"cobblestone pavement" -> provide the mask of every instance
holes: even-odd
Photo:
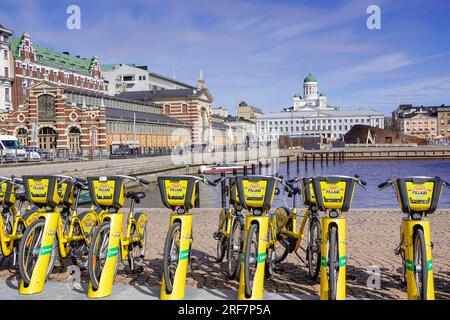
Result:
[[[391,209],[356,209],[346,214],[347,220],[347,255],[348,259],[347,276],[347,295],[364,299],[406,299],[406,289],[399,284],[401,267],[401,258],[394,255],[393,250],[398,244],[400,223],[402,214],[399,210]],[[219,209],[196,209],[194,213],[194,227],[193,262],[191,271],[188,275],[187,282],[188,287],[238,290],[238,281],[228,281],[226,274],[226,262],[219,264],[215,263],[216,241],[211,237],[217,226]],[[116,283],[147,285],[151,287],[160,286],[163,247],[169,221],[169,214],[167,210],[159,209],[148,209],[149,221],[145,271],[138,276],[126,273],[126,269],[123,265],[116,278]],[[433,245],[433,265],[436,299],[450,299],[450,210],[440,210],[430,216]],[[317,295],[319,291],[319,283],[309,280],[306,267],[295,254],[291,254],[281,265],[281,271],[265,281],[265,289],[270,292]],[[366,284],[369,274],[368,270],[369,266],[378,266],[381,271],[381,290],[369,289]],[[3,259],[0,278],[15,278],[19,272],[14,268],[9,266],[10,260]],[[69,277],[62,267],[56,267],[51,279],[64,281]],[[87,275],[83,274],[83,279],[87,281]],[[304,258],[304,252],[299,253]],[[71,263],[66,261],[66,265]]]

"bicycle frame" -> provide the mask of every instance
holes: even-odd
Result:
[[[327,268],[329,261],[329,231],[332,226],[336,226],[338,233],[338,249],[339,273],[337,281],[337,285],[336,300],[346,300],[346,261],[347,263],[345,242],[346,240],[346,221],[344,217],[341,216],[336,218],[326,217],[322,217],[322,240],[321,253],[322,251],[320,274],[320,300],[329,300],[329,280],[327,272]]]
[[[419,300],[419,295],[414,274],[414,264],[413,239],[414,231],[419,228],[423,230],[426,248],[426,256],[428,272],[427,285],[426,300],[434,300],[435,298],[433,273],[432,262],[432,248],[430,230],[430,225],[428,220],[414,220],[407,217],[402,219],[401,229],[402,241],[400,245],[404,253],[404,264],[406,267],[406,276],[407,294],[408,300]]]
[[[172,291],[168,294],[164,272],[162,278],[162,284],[160,292],[160,300],[180,300],[184,299],[185,293],[186,277],[189,263],[190,251],[193,243],[192,230],[192,214],[188,212],[184,214],[171,213],[170,219],[169,228],[176,222],[181,222],[181,227],[179,260],[174,278]]]

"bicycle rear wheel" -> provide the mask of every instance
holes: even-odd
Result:
[[[230,238],[228,242],[228,255],[227,259],[228,259],[227,263],[228,267],[228,275],[230,279],[235,278],[236,280],[239,276],[241,263],[242,246],[244,227],[244,222],[242,218],[239,217],[234,219],[230,235]]]
[[[258,265],[258,257],[259,235],[259,228],[258,224],[252,224],[249,229],[247,239],[244,261],[244,277],[245,293],[248,298],[251,297],[253,288],[254,279]]]
[[[288,250],[289,242],[286,236],[283,235],[281,231],[283,229],[283,225],[287,230],[291,230],[291,226],[290,221],[287,221],[288,217],[290,213],[287,208],[281,207],[277,208],[274,214],[274,218],[276,219],[276,233],[275,237],[276,241],[275,248],[275,263],[280,263],[285,260],[289,252]]]
[[[181,230],[181,223],[177,221],[173,223],[168,232],[166,238],[164,250],[163,265],[164,278],[166,286],[166,290],[168,294],[172,293],[174,280],[179,261],[180,250]]]
[[[139,273],[143,271],[144,267],[144,262],[145,254],[147,239],[147,232],[146,225],[145,223],[144,231],[141,236],[135,225],[132,226],[130,234],[130,237],[133,238],[140,236],[142,240],[137,242],[131,243],[129,246],[128,261],[129,267],[131,272]]]
[[[110,222],[106,221],[99,225],[94,234],[92,238],[89,251],[88,262],[88,267],[89,275],[92,286],[94,290],[98,289],[102,273],[106,263],[108,256],[108,250],[110,235]],[[115,270],[113,280],[117,273],[119,262],[121,258],[121,254],[120,245],[119,245],[117,254]]]
[[[312,217],[309,225],[308,242],[306,253],[306,259],[307,257],[309,275],[312,280],[316,280],[319,274],[320,269],[321,257],[321,225],[319,219],[316,217]]]
[[[329,257],[328,269],[329,293],[329,300],[336,300],[337,292],[337,282],[339,274],[339,265],[338,242],[338,231],[337,226],[332,225],[330,229],[329,234],[329,242],[328,247],[329,253],[328,257]]]
[[[30,225],[25,231],[19,245],[18,261],[19,267],[19,271],[25,284],[29,284],[31,280],[31,277],[39,257],[43,252],[41,251],[44,234],[45,220],[39,219],[30,224]],[[50,258],[46,274],[46,280],[52,272],[58,253],[57,245],[58,241],[58,237],[56,234],[50,254]]]
[[[415,229],[413,236],[413,248],[414,270],[414,274],[417,291],[419,294],[419,300],[427,300],[427,289],[428,273],[428,269],[426,253],[426,248],[423,230],[421,229]]]

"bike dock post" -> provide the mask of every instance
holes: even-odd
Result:
[[[111,214],[111,225],[110,234],[107,252],[107,256],[104,268],[104,270],[101,274],[97,290],[93,288],[91,281],[89,281],[87,296],[90,298],[102,298],[110,296],[112,292],[113,283],[116,272],[116,266],[122,259],[120,255],[124,251],[120,249],[121,241],[120,237],[122,226],[124,216],[122,212]]]
[[[342,217],[338,218],[322,217],[322,242],[321,253],[322,251],[320,274],[320,300],[330,300],[329,293],[329,281],[327,273],[327,269],[329,262],[328,250],[329,238],[329,230],[332,225],[336,225],[338,232],[338,252],[339,256],[338,261],[339,261],[337,285],[336,292],[336,300],[346,300],[346,263],[347,263],[345,242],[346,240],[346,220]]]
[[[432,262],[432,256],[430,230],[430,225],[428,220],[417,221],[404,219],[402,221],[402,228],[404,233],[405,239],[413,239],[415,229],[422,228],[424,236],[426,251],[426,258],[428,270],[426,300],[435,300],[434,284]],[[419,294],[417,287],[414,271],[414,253],[412,241],[405,241],[406,280],[407,288],[407,296],[408,300],[419,300]]]
[[[245,288],[245,272],[244,259],[242,259],[240,273],[240,278],[238,296],[238,300],[263,300],[265,269],[267,244],[267,240],[269,220],[269,216],[261,216],[257,217],[248,215],[246,216],[245,231],[245,237],[247,237],[251,225],[255,224],[255,223],[259,225],[258,240],[258,247],[257,265],[254,278],[251,296],[247,296]],[[248,244],[247,239],[244,239],[244,244]],[[244,247],[243,252],[247,249]]]
[[[36,294],[41,292],[44,288],[48,268],[50,261],[53,246],[56,246],[56,250],[59,250],[57,242],[55,244],[57,228],[60,217],[60,213],[57,208],[54,208],[52,212],[45,213],[45,222],[43,234],[42,244],[39,251],[39,255],[35,267],[31,276],[30,282],[27,286],[22,278],[18,292],[23,295]]]
[[[172,291],[170,292],[167,290],[165,277],[163,271],[162,279],[162,283],[160,293],[160,300],[183,300],[185,295],[186,277],[189,263],[190,253],[191,241],[184,236],[182,236],[180,241],[180,245],[179,260],[173,281],[172,287]],[[181,235],[191,235],[192,229],[192,214],[181,214],[183,215],[172,214],[170,220],[170,226],[172,226],[175,221],[179,221],[181,224]]]

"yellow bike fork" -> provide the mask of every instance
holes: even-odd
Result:
[[[173,225],[175,221],[179,221],[181,224],[181,231],[179,247],[179,259],[173,282],[171,292],[167,291],[165,277],[163,272],[161,289],[160,294],[160,300],[180,300],[184,299],[185,293],[186,278],[189,262],[190,250],[192,242],[192,214],[181,214],[183,215],[171,214],[169,228]]]
[[[336,300],[346,300],[346,263],[347,263],[345,242],[346,240],[346,223],[345,218],[341,217],[338,218],[322,217],[322,241],[321,254],[322,252],[321,263],[320,288],[320,300],[329,300],[329,281],[327,271],[329,264],[329,250],[328,246],[330,233],[329,232],[330,228],[333,224],[337,226],[338,234],[338,240],[339,270],[337,284]]]
[[[60,213],[56,207],[54,212],[45,213],[45,222],[41,245],[39,253],[38,259],[34,268],[31,277],[30,282],[27,286],[22,278],[19,288],[19,294],[35,294],[40,292],[43,290],[46,278],[46,275],[51,256],[53,246],[56,236],[57,228],[59,223],[60,217]]]
[[[120,262],[119,252],[121,252],[120,248],[121,242],[121,238],[123,223],[123,212],[112,214],[110,216],[110,232],[108,245],[106,262],[101,274],[100,277],[98,289],[95,290],[92,286],[91,280],[89,283],[87,295],[90,298],[103,298],[111,295],[115,275],[116,271],[116,266],[118,262]]]
[[[267,247],[268,245],[268,238],[269,218],[267,215],[258,217],[247,215],[246,218],[243,256],[241,260],[240,277],[240,282],[238,294],[238,300],[263,300],[265,268]],[[245,277],[244,256],[246,251],[246,247],[249,243],[248,234],[251,225],[255,223],[259,225],[257,266],[253,282],[252,293],[251,297],[247,297],[245,291]]]
[[[422,220],[418,221],[403,219],[402,222],[402,228],[404,236],[405,259],[406,271],[407,296],[408,300],[416,300],[419,298],[419,294],[414,274],[414,264],[413,241],[413,237],[415,229],[419,228],[423,229],[426,251],[426,256],[428,272],[427,285],[426,300],[434,300],[435,298],[432,262],[431,238],[430,233],[430,225],[428,220]]]

